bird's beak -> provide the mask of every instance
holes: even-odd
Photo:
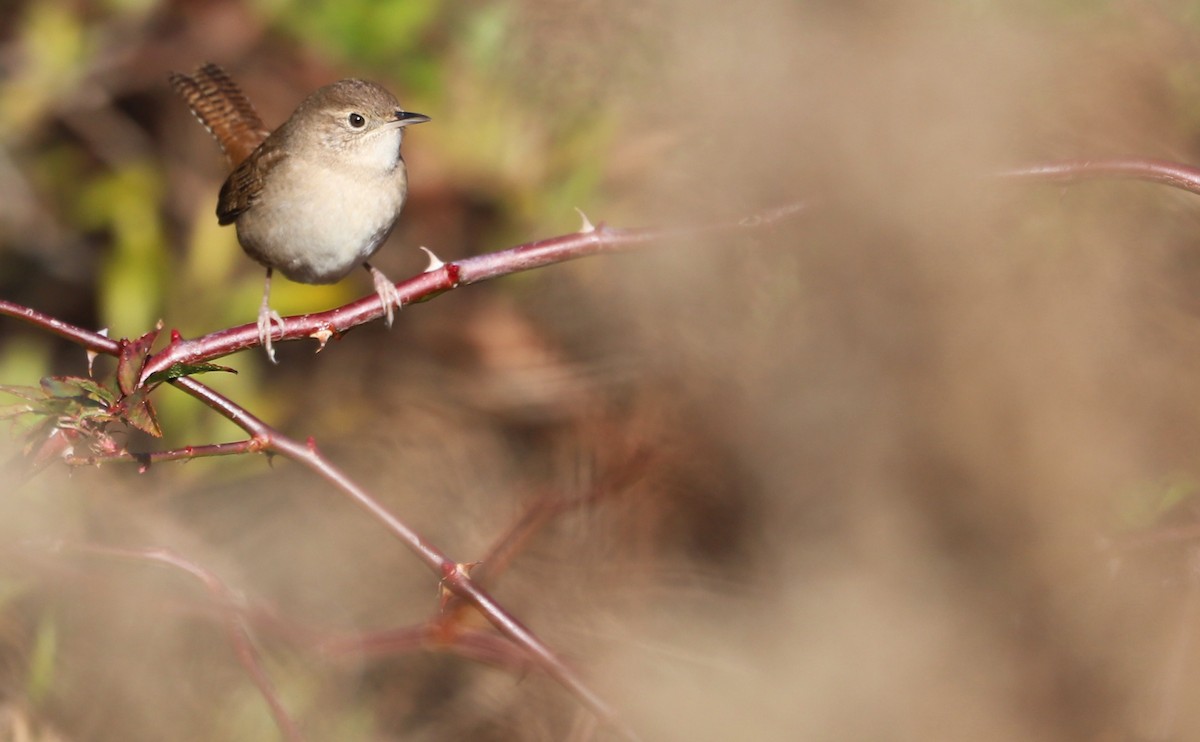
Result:
[[[429,117],[422,114],[397,110],[395,113],[396,121],[400,127],[431,121]]]

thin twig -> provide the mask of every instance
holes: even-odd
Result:
[[[86,455],[71,454],[63,457],[64,464],[75,466],[87,466],[121,462],[130,462],[137,463],[144,469],[155,463],[196,459],[200,458],[239,455],[258,452],[262,450],[261,442],[253,439],[242,441],[190,446],[175,449],[145,453],[122,451],[110,453],[94,453]]]
[[[72,325],[30,308],[0,299],[0,315],[5,315],[22,320],[73,342],[89,351],[114,356],[120,352],[118,342],[99,333]]]
[[[506,639],[522,649],[533,662],[570,691],[599,718],[629,739],[637,739],[633,731],[559,657],[470,577],[467,567],[448,558],[322,456],[311,438],[305,444],[285,436],[237,404],[189,376],[170,381],[243,429],[251,436],[247,441],[194,447],[143,455],[116,453],[70,458],[72,464],[127,460],[142,463],[261,451],[279,454],[296,461],[322,477],[388,529],[434,572],[444,589],[475,607]],[[431,269],[396,286],[400,299],[405,305],[423,301],[451,289],[505,275],[598,254],[627,251],[652,242],[712,233],[764,228],[801,212],[807,205],[796,203],[737,219],[685,228],[613,229],[586,221],[578,232],[448,264],[431,256]],[[177,366],[208,361],[259,344],[257,328],[247,324],[188,341],[172,331],[170,343],[142,367],[139,387],[154,374]],[[383,316],[383,306],[375,295],[327,312],[285,318],[281,340],[314,337],[323,342],[353,327]],[[77,343],[91,352],[120,356],[124,341],[117,341],[10,302],[0,301],[0,315],[10,315]],[[289,736],[295,734],[294,726],[284,713],[249,641],[239,614],[225,614],[238,655],[276,713],[283,714],[280,725]],[[165,550],[136,550],[96,547],[108,553],[159,561],[189,571],[225,601],[230,593],[210,572]],[[461,644],[456,639],[448,645],[467,655],[512,660],[501,646],[487,643]],[[429,631],[445,631],[445,623],[433,622]]]
[[[999,171],[994,174],[1005,179],[1059,182],[1071,182],[1088,179],[1105,179],[1110,178],[1143,180],[1180,189],[1200,195],[1200,169],[1179,163],[1146,158],[1114,158],[1103,159],[1072,160],[1017,167]]]
[[[303,444],[272,428],[240,406],[192,378],[180,378],[171,382],[221,414],[259,441],[263,451],[282,455],[299,463],[325,479],[378,521],[432,570],[444,587],[471,604],[499,631],[529,654],[541,669],[565,687],[602,720],[629,739],[637,739],[636,735],[618,716],[615,711],[529,629],[505,609],[489,594],[471,579],[466,570],[387,509],[322,455],[311,438]]]

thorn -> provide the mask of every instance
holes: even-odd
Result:
[[[429,259],[429,266],[422,272],[427,273],[432,272],[441,268],[446,264],[441,260],[429,249],[423,246],[419,246],[419,249],[425,252]]]
[[[590,221],[586,214],[582,210],[575,206],[575,209],[582,219],[582,224],[579,232],[584,234],[593,232],[597,229]]]
[[[334,336],[333,331],[327,326],[322,326],[308,336],[315,339],[319,342],[319,346],[315,353],[321,352],[326,346],[328,340]]]
[[[93,376],[93,370],[94,360],[98,357],[99,353],[91,350],[86,351],[88,367],[88,373],[89,377]],[[96,333],[102,336],[108,337],[109,328],[102,328]]]
[[[474,568],[483,563],[480,561],[474,561],[465,563],[454,563],[453,567],[448,571],[445,574],[438,584],[439,597],[443,609],[447,600],[451,597],[452,593],[446,584],[447,579],[452,576],[470,579],[470,573]]]

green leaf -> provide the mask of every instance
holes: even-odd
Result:
[[[117,400],[115,393],[107,387],[91,378],[81,377],[75,377],[75,383],[90,397],[107,406],[114,404]]]
[[[192,364],[176,363],[164,370],[155,372],[148,377],[146,381],[147,385],[151,385],[201,373],[212,372],[227,372],[237,374],[236,370],[232,368],[208,363],[200,363]]]
[[[44,397],[50,397],[60,399],[70,399],[85,398],[104,406],[110,405],[116,401],[115,396],[110,391],[94,380],[86,377],[64,376],[51,376],[41,379],[41,389]]]
[[[42,390],[46,396],[63,399],[84,396],[83,390],[73,383],[69,377],[44,377],[40,382]]]

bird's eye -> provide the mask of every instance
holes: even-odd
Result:
[[[366,120],[361,114],[355,112],[349,113],[348,121],[352,128],[361,128],[365,126]]]

